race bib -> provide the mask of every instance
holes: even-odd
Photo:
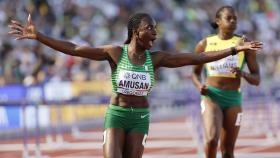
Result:
[[[117,83],[117,92],[123,94],[130,95],[143,96],[147,96],[151,86],[151,81],[150,74],[147,72],[136,72],[124,70],[121,70],[118,76]]]
[[[223,59],[213,62],[207,64],[207,68],[209,75],[232,75],[232,73],[230,71],[231,68],[238,67],[238,56],[236,55],[234,56],[229,56]]]

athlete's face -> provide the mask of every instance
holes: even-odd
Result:
[[[156,23],[154,19],[150,18],[143,18],[141,21],[141,22],[138,29],[137,28],[136,35],[137,43],[142,47],[145,49],[149,49],[153,46],[154,42],[156,39],[157,32],[156,31]]]
[[[218,24],[220,30],[222,30],[226,32],[231,32],[235,31],[237,24],[237,16],[235,14],[234,10],[230,9],[226,9],[222,11],[220,17],[216,19],[216,23]]]

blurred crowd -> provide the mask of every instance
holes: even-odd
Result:
[[[250,39],[261,40],[264,44],[264,48],[258,56],[262,78],[265,80],[277,80],[280,73],[280,1],[276,0],[176,0],[169,1],[159,0],[58,0],[0,0],[0,85],[19,83],[27,85],[56,81],[73,81],[104,80],[110,78],[110,70],[108,62],[93,61],[76,57],[68,56],[57,52],[35,41],[29,40],[17,41],[6,34],[9,30],[7,26],[11,19],[15,19],[20,21],[26,23],[28,14],[31,13],[33,21],[37,27],[38,31],[55,38],[68,40],[81,45],[97,46],[111,44],[122,45],[127,37],[127,30],[126,25],[129,16],[137,12],[146,12],[153,16],[157,21],[158,39],[153,50],[172,50],[175,52],[193,52],[196,43],[204,37],[215,32],[210,26],[210,22],[214,21],[216,10],[223,5],[231,5],[235,7],[238,14],[238,25],[237,34],[244,34]],[[176,69],[160,69],[157,76],[159,81],[172,83],[184,80],[189,80],[191,71],[191,67],[184,67]]]

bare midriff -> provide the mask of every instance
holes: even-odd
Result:
[[[148,101],[146,97],[142,96],[125,95],[118,93],[114,94],[113,94],[111,98],[110,104],[118,106],[126,107],[141,108],[145,108],[149,107]]]
[[[240,87],[240,82],[241,84],[240,78],[235,78],[219,77],[207,77],[206,81],[206,85],[208,85],[224,90],[238,90]]]

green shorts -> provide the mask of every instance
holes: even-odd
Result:
[[[212,86],[208,86],[208,94],[206,95],[201,98],[206,97],[210,99],[214,102],[218,104],[223,110],[231,107],[240,106],[242,105],[242,95],[240,91],[236,90],[223,90],[216,88]]]
[[[125,132],[129,132],[133,131],[148,134],[150,118],[150,113],[148,108],[130,108],[112,105],[110,105],[107,110],[106,112],[104,126],[105,129],[110,128],[119,128],[124,129]]]

